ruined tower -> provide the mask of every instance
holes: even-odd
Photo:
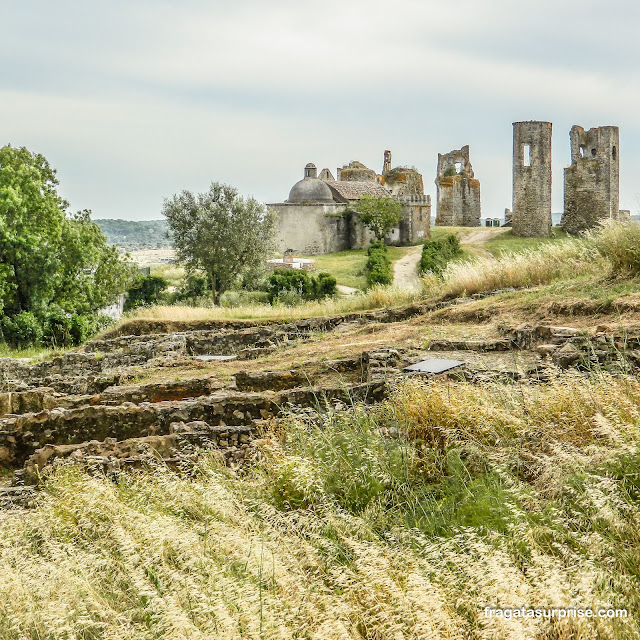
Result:
[[[446,154],[438,154],[437,176],[435,182],[437,187],[436,220],[436,226],[455,226],[474,227],[480,225],[481,210],[480,197],[480,183],[474,176],[473,170],[469,159],[469,146],[467,145],[458,150],[454,150]]]
[[[551,234],[551,138],[552,126],[551,122],[527,121],[513,123],[513,183],[512,226],[514,235],[526,237],[545,237]]]
[[[571,158],[571,166],[564,169],[564,210],[562,221],[563,228],[570,233],[575,233],[592,228],[601,220],[609,218],[619,219],[619,128],[614,126],[603,126],[585,131],[582,127],[575,125],[570,130]]]

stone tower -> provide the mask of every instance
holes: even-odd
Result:
[[[480,182],[474,178],[474,173],[469,158],[469,146],[467,145],[458,150],[454,150],[446,154],[438,154],[437,176],[435,182],[437,187],[436,220],[436,226],[455,226],[474,227],[480,225],[481,210],[480,197]]]
[[[563,228],[570,233],[575,233],[592,228],[601,220],[610,218],[619,219],[619,128],[614,126],[603,126],[585,131],[582,127],[575,125],[570,130],[571,158],[571,166],[564,169],[564,210],[562,221]]]
[[[514,235],[526,237],[545,237],[551,234],[551,140],[552,126],[551,122],[527,121],[513,123],[513,185],[512,226]]]

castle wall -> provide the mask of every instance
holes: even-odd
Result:
[[[546,237],[551,234],[551,138],[552,126],[550,122],[527,121],[513,123],[513,188],[512,227],[514,235],[525,237]]]
[[[619,219],[619,128],[612,126],[597,127],[587,131],[575,124],[570,131],[571,153],[571,166],[564,169],[564,210],[562,221],[563,228],[571,234],[595,227],[600,220],[611,218]]]
[[[469,158],[469,146],[467,145],[458,150],[454,150],[446,154],[438,154],[437,176],[435,181],[437,189],[436,210],[436,226],[456,226],[473,227],[480,226],[481,211],[480,192],[480,181],[475,179]]]
[[[270,209],[276,212],[278,221],[276,236],[276,248],[279,253],[283,253],[288,249],[293,249],[296,253],[308,255],[331,253],[351,248],[351,233],[349,216],[344,216],[346,205],[342,204],[296,204],[281,203],[268,205]]]
[[[417,196],[397,196],[396,199],[403,205],[403,219],[401,220],[398,228],[397,239],[393,236],[388,239],[388,244],[412,244],[427,240],[430,236],[431,204],[431,197],[428,195]]]

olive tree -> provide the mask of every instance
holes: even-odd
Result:
[[[382,242],[391,229],[397,225],[402,218],[402,205],[389,196],[375,196],[371,194],[363,194],[358,201],[356,207],[356,211],[360,214],[360,218],[363,224],[369,228],[374,234],[377,240]]]
[[[214,301],[218,305],[221,295],[243,276],[260,267],[273,249],[273,240],[275,229],[275,215],[254,199],[240,197],[236,188],[214,181],[207,192],[195,194],[185,190],[165,200],[162,211],[167,220],[179,261],[184,263],[189,273],[199,269],[206,274],[213,293]]]

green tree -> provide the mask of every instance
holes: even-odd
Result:
[[[97,224],[91,221],[90,213],[87,209],[65,218],[60,239],[59,251],[60,265],[57,275],[55,302],[65,310],[84,314],[94,312],[114,302],[117,296],[125,291],[139,275],[136,266],[124,264],[116,246],[108,244],[105,235]]]
[[[4,314],[3,331],[5,338],[16,335],[15,342],[22,344],[38,340],[39,333],[34,323],[48,324],[52,314],[72,326],[94,327],[96,311],[115,301],[117,294],[124,292],[131,277],[131,268],[122,261],[116,248],[107,244],[105,236],[91,220],[89,210],[72,215],[67,214],[68,203],[58,195],[56,173],[42,155],[8,145],[0,148],[0,311]]]
[[[386,236],[393,227],[397,226],[402,218],[402,205],[391,197],[385,197],[375,196],[371,194],[363,194],[358,201],[356,206],[356,210],[360,215],[361,221],[374,233],[376,240],[382,242]]]
[[[253,198],[244,199],[238,195],[238,191],[231,186],[214,182],[206,193],[194,194],[186,190],[165,200],[162,211],[167,220],[179,261],[184,262],[189,274],[201,269],[207,275],[215,303],[219,303],[220,296],[245,274],[262,266],[273,246],[273,237],[275,230],[275,215]]]
[[[2,265],[3,295],[3,307],[7,315],[15,315],[22,311],[30,312],[41,309],[53,296],[55,289],[55,277],[60,267],[60,258],[57,251],[65,219],[66,202],[59,197],[56,190],[58,183],[53,169],[41,154],[31,153],[25,148],[14,148],[9,145],[0,149],[0,261]]]

